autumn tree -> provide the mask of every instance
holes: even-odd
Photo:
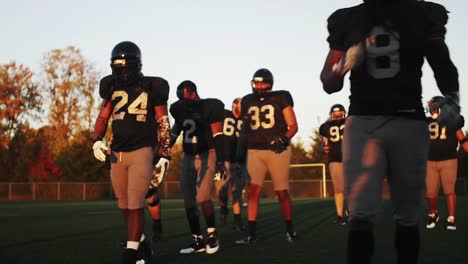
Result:
[[[33,81],[34,74],[28,67],[21,64],[16,64],[16,62],[11,62],[6,64],[0,65],[0,141],[4,149],[7,146],[14,134],[20,124],[27,122],[28,118],[39,120],[39,113],[41,112],[42,98],[38,90],[38,84]]]
[[[55,49],[50,51],[44,56],[44,60],[42,66],[46,79],[44,85],[49,100],[49,125],[56,129],[55,153],[59,152],[78,131],[91,129],[92,123],[92,111],[95,107],[94,92],[98,83],[98,74],[94,67],[85,59],[80,50],[72,46],[62,49]]]

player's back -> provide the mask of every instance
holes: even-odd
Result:
[[[384,114],[405,116],[424,120],[424,111],[421,101],[422,88],[421,86],[422,66],[429,47],[428,43],[434,36],[439,37],[446,33],[444,26],[447,19],[446,10],[442,6],[428,2],[418,2],[401,9],[395,8],[381,11],[370,10],[365,4],[338,10],[330,16],[329,21],[330,36],[328,40],[331,46],[344,51],[361,40],[365,47],[365,59],[363,63],[352,71],[350,77],[351,89],[349,115],[377,115]]]

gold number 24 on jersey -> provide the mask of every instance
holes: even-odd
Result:
[[[146,122],[147,108],[148,95],[146,92],[142,92],[128,107],[127,110],[128,114],[132,114],[136,115],[136,121],[142,122]],[[123,106],[127,104],[128,100],[128,96],[127,92],[123,91],[115,91],[112,95],[112,100],[120,97],[121,99],[115,106],[113,111],[112,118],[115,120],[120,120],[124,119],[126,112],[124,111],[119,112]]]

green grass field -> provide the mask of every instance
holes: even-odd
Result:
[[[0,202],[0,263],[9,264],[57,263],[82,264],[94,264],[119,263],[120,251],[118,246],[121,239],[125,238],[124,228],[115,201],[75,201],[39,202]],[[178,254],[180,247],[188,245],[191,239],[181,200],[163,200],[163,240],[155,245],[156,253],[152,263],[240,263],[244,264],[257,263],[345,263],[345,255],[346,227],[334,225],[334,204],[332,200],[311,200],[293,200],[294,218],[299,240],[292,245],[285,240],[284,222],[281,216],[278,204],[272,200],[262,200],[258,222],[258,243],[254,246],[235,246],[232,242],[244,235],[231,230],[230,225],[218,229],[221,242],[221,249],[216,255],[208,255],[204,253],[183,256]],[[440,225],[434,230],[426,230],[421,223],[422,244],[420,263],[434,264],[438,263],[463,264],[468,263],[468,197],[458,197],[457,231],[446,231],[444,223],[446,216],[445,198],[439,201],[441,217]],[[383,205],[376,224],[376,248],[374,264],[396,263],[393,248],[393,226],[391,218],[391,204],[387,200]],[[147,215],[147,230],[150,226],[150,219]],[[421,217],[426,215],[421,211]]]

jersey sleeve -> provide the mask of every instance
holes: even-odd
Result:
[[[277,93],[280,105],[280,107],[282,110],[289,106],[294,107],[294,103],[291,94],[287,91],[278,91]]]
[[[319,133],[321,136],[328,137],[326,133],[326,123],[325,123],[321,125],[319,129]]]
[[[460,116],[459,121],[457,125],[457,130],[462,129],[464,127],[465,123],[464,117],[462,116]]]
[[[99,87],[99,93],[101,98],[105,100],[110,100],[112,95],[112,77],[113,76],[109,75],[101,79]]]
[[[446,32],[445,26],[448,20],[448,12],[443,5],[430,2],[420,2],[421,5],[423,5],[424,13],[427,23],[427,34],[426,36],[427,40],[444,40]]]
[[[167,102],[169,94],[169,86],[168,82],[164,79],[159,77],[147,77],[151,87],[151,98],[153,105],[158,106],[167,104]]]
[[[179,122],[180,122],[180,106],[180,101],[178,101],[170,105],[169,111],[171,115],[174,119],[176,123]]]
[[[342,51],[346,51],[345,42],[345,27],[344,29],[345,24],[344,22],[345,18],[344,17],[346,13],[347,9],[339,9],[330,15],[327,21],[327,27],[329,34],[327,40],[329,44],[330,49]]]
[[[217,99],[204,99],[203,106],[203,111],[205,120],[207,120],[209,124],[215,123],[218,122],[223,122],[224,118],[224,103]]]

